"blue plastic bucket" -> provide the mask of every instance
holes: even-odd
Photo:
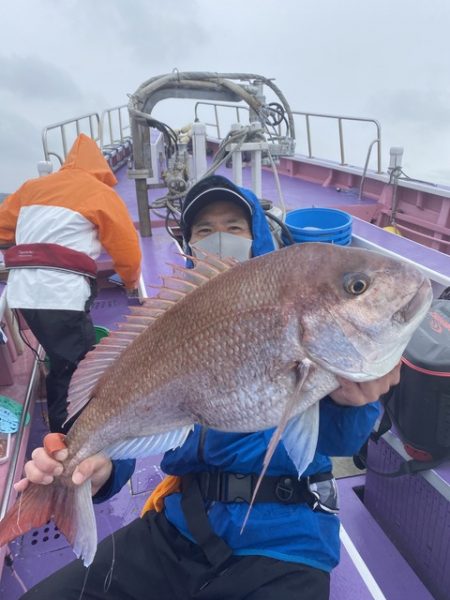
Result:
[[[307,208],[303,209],[298,209],[287,213],[285,222],[295,242],[322,242],[348,246],[351,242],[352,232],[352,216],[346,212],[335,209],[323,208]]]

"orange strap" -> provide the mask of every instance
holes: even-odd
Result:
[[[149,510],[160,512],[164,509],[164,498],[169,495],[181,491],[181,478],[178,476],[166,476],[153,491],[147,500],[141,511],[141,517]]]
[[[55,453],[60,450],[67,449],[67,446],[65,442],[65,435],[60,433],[48,433],[44,438],[43,442],[45,451],[51,456],[53,457]]]

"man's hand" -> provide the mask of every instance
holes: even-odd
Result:
[[[63,467],[62,462],[67,459],[68,453],[68,449],[63,449],[54,453],[53,458],[42,446],[33,451],[31,460],[26,463],[24,468],[25,474],[25,478],[21,480],[14,485],[16,491],[21,492],[25,490],[29,481],[38,484],[48,485],[63,472]],[[74,484],[79,485],[90,478],[92,486],[92,495],[95,495],[100,488],[104,485],[109,478],[112,470],[112,461],[100,452],[84,460],[77,466],[72,475],[72,480]]]
[[[400,372],[401,362],[394,369],[384,376],[376,380],[358,383],[354,382],[338,377],[340,387],[329,395],[337,404],[345,406],[361,406],[378,400],[380,396],[386,393],[393,385],[398,385],[400,378]]]

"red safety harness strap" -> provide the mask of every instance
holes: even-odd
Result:
[[[86,254],[58,244],[46,243],[34,243],[30,244],[19,244],[8,249],[4,253],[5,269],[35,268],[54,269],[80,274],[92,278],[96,278],[97,272],[97,266],[95,261]]]

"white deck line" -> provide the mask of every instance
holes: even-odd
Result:
[[[340,530],[340,538],[345,548],[357,570],[374,600],[387,600],[370,571],[365,562],[361,556],[341,523]]]
[[[146,289],[145,281],[143,277],[142,273],[140,274],[138,285],[138,292],[140,301],[143,302],[148,296]]]

